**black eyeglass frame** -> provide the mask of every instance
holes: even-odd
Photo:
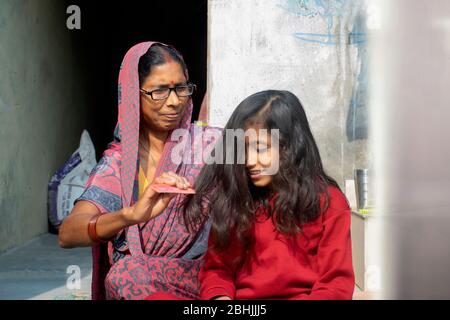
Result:
[[[152,100],[159,101],[167,99],[170,95],[173,90],[176,94],[178,98],[183,98],[191,96],[197,88],[196,84],[190,83],[185,84],[187,85],[181,85],[173,87],[165,88],[161,88],[150,91],[140,88],[140,92],[147,95],[148,96],[150,96]],[[161,90],[168,90],[167,96],[163,98],[158,98],[156,100],[153,96],[153,93]],[[192,89],[188,95],[180,95],[177,91],[177,89],[183,88],[187,88],[187,87]]]

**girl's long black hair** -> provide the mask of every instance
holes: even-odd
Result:
[[[320,155],[315,141],[309,126],[305,112],[301,103],[295,95],[287,91],[268,90],[251,95],[239,104],[226,125],[219,148],[222,148],[225,156],[229,147],[225,142],[226,129],[246,129],[256,123],[268,130],[279,129],[280,171],[273,177],[271,188],[267,190],[255,187],[250,180],[244,164],[213,164],[205,165],[195,183],[196,195],[186,199],[184,214],[185,223],[190,228],[205,221],[207,217],[212,216],[211,232],[214,240],[214,247],[220,250],[226,249],[230,243],[230,235],[236,236],[245,246],[250,246],[249,233],[255,221],[255,211],[258,205],[267,204],[267,200],[276,192],[277,196],[273,206],[268,206],[268,211],[278,231],[290,235],[294,235],[301,231],[301,225],[315,219],[328,207],[329,197],[326,188],[331,185],[339,188],[338,183],[324,172]]]

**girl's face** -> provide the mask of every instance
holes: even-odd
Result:
[[[257,187],[270,187],[273,179],[274,172],[273,168],[278,168],[279,160],[279,150],[277,144],[273,143],[270,132],[267,130],[259,131],[263,128],[249,128],[255,130],[256,134],[255,135],[251,134],[246,137],[246,165],[247,173],[253,184]]]
[[[179,124],[188,101],[190,97],[178,97],[173,89],[165,100],[154,100],[148,95],[141,93],[141,97],[140,101],[141,107],[141,115],[144,122],[151,129],[157,131],[169,131],[175,129]],[[153,67],[152,71],[142,85],[141,88],[147,91],[151,91],[159,89],[170,88],[180,85],[185,85],[187,81],[182,68],[178,62],[171,60],[169,62]]]

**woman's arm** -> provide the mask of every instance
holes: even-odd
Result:
[[[124,208],[118,211],[102,215],[97,219],[96,230],[98,236],[103,239],[110,239],[124,228],[150,220],[162,213],[170,201],[176,194],[162,194],[156,193],[149,185],[142,196],[136,204],[131,207]],[[97,207],[88,201],[81,201],[77,202],[69,216],[64,219],[59,231],[59,245],[63,248],[68,248],[88,246],[92,245],[92,241],[88,234],[88,227],[90,219],[101,211]],[[190,187],[189,182],[184,178],[172,173],[163,173],[161,176],[155,179],[155,183],[171,185],[183,189]]]
[[[93,204],[88,201],[78,201],[69,216],[64,220],[59,230],[59,243],[60,247],[65,248],[84,247],[92,245],[92,241],[88,234],[88,225],[91,218],[101,211]],[[130,208],[125,208],[118,211],[102,215],[97,219],[96,229],[98,236],[103,239],[107,239],[111,238],[123,229],[131,225],[123,211],[130,210]]]

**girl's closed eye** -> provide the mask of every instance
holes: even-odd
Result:
[[[267,147],[260,147],[262,146],[258,147],[258,152],[262,152],[260,153],[264,152],[268,152],[269,150],[269,148]]]

